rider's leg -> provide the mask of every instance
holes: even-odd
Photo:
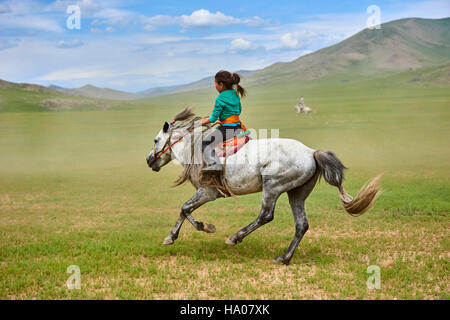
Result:
[[[202,141],[202,149],[205,163],[205,167],[201,170],[209,172],[213,171],[219,171],[221,172],[223,168],[221,163],[214,150],[214,145],[223,142],[223,135],[222,130],[215,130]]]

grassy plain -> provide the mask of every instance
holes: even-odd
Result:
[[[198,114],[207,116],[216,94],[212,89],[155,98],[137,102],[119,103],[109,110],[61,112],[21,112],[22,103],[9,103],[0,117],[0,299],[247,299],[449,299],[450,213],[450,92],[448,87],[410,81],[415,75],[408,73],[398,76],[357,80],[351,79],[281,83],[265,87],[249,88],[249,96],[244,102],[243,122],[250,128],[279,128],[281,137],[298,139],[312,148],[333,150],[349,169],[344,187],[353,195],[365,181],[382,171],[384,192],[373,209],[359,219],[348,216],[340,207],[337,190],[321,181],[307,201],[307,212],[310,228],[289,266],[272,265],[270,261],[288,247],[294,232],[294,225],[286,195],[278,200],[274,221],[253,233],[235,248],[224,244],[225,239],[255,219],[259,211],[260,193],[237,199],[222,199],[199,208],[193,215],[200,221],[212,223],[217,227],[217,234],[197,233],[190,224],[185,224],[175,245],[163,248],[162,243],[178,217],[180,207],[194,192],[190,184],[174,189],[170,187],[182,169],[172,163],[156,174],[146,167],[145,158],[152,146],[152,141],[162,125],[187,105],[194,106]],[[81,268],[81,290],[67,290],[65,283],[69,276],[65,271],[72,264]],[[378,265],[381,269],[381,290],[369,290],[366,286],[369,265]],[[301,94],[315,113],[297,116],[293,108]]]

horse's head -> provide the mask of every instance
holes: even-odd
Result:
[[[164,166],[171,161],[171,149],[169,148],[170,144],[170,131],[169,129],[170,125],[165,121],[163,128],[154,139],[154,147],[150,152],[146,159],[148,166],[152,168],[152,170],[157,172]]]
[[[172,147],[190,132],[187,130],[191,130],[195,120],[199,120],[201,117],[196,117],[192,110],[188,107],[174,117],[174,118],[170,125],[165,121],[163,128],[154,139],[154,145],[153,149],[147,157],[146,159],[148,166],[157,172],[164,166],[172,160],[176,158],[175,154],[172,154]],[[170,143],[172,138],[172,144]]]

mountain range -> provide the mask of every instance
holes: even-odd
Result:
[[[366,29],[337,44],[301,57],[289,63],[278,63],[258,71],[246,80],[249,85],[287,81],[294,79],[314,79],[337,76],[364,76],[408,71],[448,64],[450,60],[450,18],[438,19],[430,19],[408,18],[382,24],[380,29]]]
[[[344,79],[402,72],[427,68],[435,68],[432,74],[424,75],[424,79],[449,83],[450,75],[450,18],[434,19],[408,18],[382,24],[380,29],[365,29],[335,45],[321,49],[290,62],[282,63],[276,63],[263,69],[254,71],[236,71],[243,76],[243,81],[246,86],[255,86],[301,79],[306,80],[338,77]],[[141,92],[133,93],[87,85],[80,88],[70,89],[52,85],[47,88],[29,84],[20,84],[25,90],[39,90],[98,99],[123,100],[133,100],[206,88],[214,86],[213,75],[195,82],[183,85],[152,88]],[[1,81],[0,86],[7,87],[8,81]]]

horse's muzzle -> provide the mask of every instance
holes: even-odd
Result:
[[[157,160],[153,154],[150,154],[146,159],[146,161],[149,167],[153,169],[151,170],[158,172],[160,170],[159,166],[156,165],[156,160]]]
[[[156,160],[154,155],[152,154],[150,154],[146,159],[146,161],[149,167],[153,167],[152,166]]]

